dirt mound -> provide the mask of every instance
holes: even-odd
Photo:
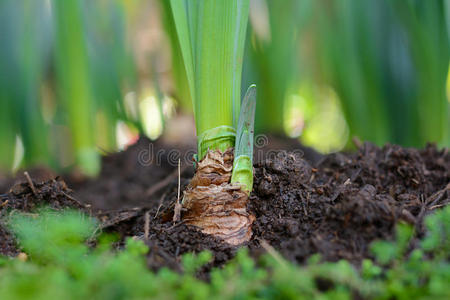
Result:
[[[257,218],[254,226],[255,240],[254,247],[258,247],[258,238],[267,241],[289,259],[300,263],[311,254],[320,252],[326,260],[336,260],[342,258],[357,262],[368,255],[368,245],[375,239],[389,239],[393,237],[395,223],[401,220],[415,225],[418,235],[422,234],[422,218],[434,209],[447,204],[450,196],[450,156],[447,150],[439,150],[434,146],[429,145],[424,150],[406,149],[396,146],[387,145],[381,149],[366,143],[356,154],[334,154],[327,157],[312,169],[305,161],[299,160],[288,153],[279,153],[278,157],[256,166],[255,192],[252,198],[252,207]]]
[[[41,183],[36,183],[29,177],[29,181],[17,184],[12,187],[8,193],[0,195],[0,254],[13,256],[19,253],[14,237],[8,230],[6,225],[8,215],[17,211],[24,212],[31,212],[40,207],[49,207],[55,210],[59,210],[67,208],[77,209],[88,212],[90,207],[79,202],[70,195],[72,192],[60,177]]]
[[[293,262],[302,263],[310,254],[319,253],[327,260],[347,259],[357,264],[363,258],[369,256],[368,245],[376,239],[391,239],[394,234],[394,226],[399,220],[415,225],[418,239],[423,235],[423,217],[450,202],[450,155],[447,148],[440,150],[430,144],[423,150],[409,149],[391,145],[379,148],[366,142],[355,154],[338,153],[323,157],[313,165],[301,158],[298,152],[272,151],[270,156],[255,164],[254,191],[251,196],[249,208],[256,217],[253,227],[253,238],[247,245],[255,257],[264,251],[262,246],[264,240]],[[221,265],[234,256],[236,249],[181,223],[172,223],[170,216],[177,196],[177,169],[169,160],[169,153],[161,156],[160,164],[142,164],[139,157],[144,149],[148,149],[149,141],[141,141],[126,151],[104,158],[101,176],[94,180],[77,181],[70,179],[71,184],[77,192],[71,197],[60,181],[50,181],[35,187],[41,193],[48,191],[41,197],[36,197],[27,182],[19,187],[19,194],[9,193],[7,197],[18,197],[9,204],[11,208],[27,210],[43,199],[56,208],[66,206],[84,208],[78,201],[92,205],[92,214],[98,217],[105,231],[117,232],[123,237],[131,236],[144,240],[149,246],[148,265],[155,270],[165,265],[179,270],[180,256],[187,252],[197,252],[208,249],[214,253],[214,260],[206,269]],[[184,167],[181,180],[181,189],[187,185],[192,174],[192,167]],[[156,144],[154,149],[164,149],[163,145]],[[112,206],[117,210],[104,210]],[[12,254],[2,249],[2,253]]]
[[[449,203],[450,155],[446,149],[440,150],[431,145],[422,150],[408,149],[390,145],[380,148],[367,143],[358,152],[350,154],[338,153],[325,157],[313,167],[295,153],[280,151],[275,155],[255,165],[255,182],[249,209],[255,214],[256,220],[253,226],[254,236],[248,245],[254,255],[264,252],[260,241],[266,241],[291,261],[301,263],[312,254],[320,252],[325,260],[334,260],[344,258],[356,263],[369,256],[368,245],[376,239],[392,239],[394,234],[394,226],[399,220],[415,225],[418,238],[423,235],[422,221],[424,216]],[[172,224],[169,216],[164,222],[164,216],[172,211],[177,192],[176,178],[174,178],[162,197],[146,203],[147,209],[126,222],[112,226],[110,230],[121,232],[125,235],[142,237],[153,250],[149,255],[149,264],[154,268],[166,265],[177,266],[181,254],[209,249],[215,253],[215,260],[211,265],[220,265],[233,256],[236,250],[183,224]],[[190,181],[186,178],[182,179],[182,188]],[[146,232],[145,211],[148,215]]]

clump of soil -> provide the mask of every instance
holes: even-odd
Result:
[[[12,187],[8,193],[0,195],[0,254],[4,255],[13,256],[17,255],[19,252],[13,236],[7,228],[7,216],[15,211],[26,212],[31,212],[37,208],[45,206],[55,210],[59,210],[67,208],[77,209],[88,212],[88,206],[79,202],[70,195],[72,191],[67,186],[63,180],[59,177],[42,183],[35,183],[29,176],[29,181],[17,184]]]
[[[255,240],[251,248],[259,248],[258,239],[264,239],[277,249],[288,259],[300,263],[313,253],[321,253],[325,260],[337,260],[343,258],[356,262],[369,255],[368,246],[374,239],[392,239],[394,232],[394,225],[400,220],[414,225],[419,236],[423,234],[422,221],[424,216],[437,208],[448,204],[450,195],[450,156],[447,149],[439,151],[435,146],[428,145],[424,150],[407,149],[391,145],[379,148],[367,143],[355,154],[345,154],[338,153],[326,157],[313,168],[303,160],[299,160],[288,153],[279,152],[278,157],[255,166],[255,192],[251,200],[251,205],[256,217],[254,228]]]
[[[390,145],[380,148],[365,142],[356,153],[337,153],[309,161],[302,159],[299,151],[289,152],[282,151],[272,152],[268,158],[259,160],[255,165],[254,189],[248,209],[256,218],[253,227],[253,237],[245,246],[249,247],[252,255],[257,256],[265,251],[262,245],[267,242],[291,262],[303,263],[307,257],[315,253],[321,253],[324,259],[333,261],[344,258],[357,264],[364,258],[370,256],[368,249],[371,242],[377,239],[393,239],[395,224],[400,221],[409,223],[416,227],[417,239],[424,235],[423,217],[448,204],[450,200],[450,155],[447,149],[438,150],[435,145],[428,145],[425,149],[419,150]],[[151,268],[156,269],[165,266],[180,269],[180,256],[187,252],[197,252],[208,249],[214,253],[214,260],[204,269],[222,265],[234,256],[237,249],[182,223],[173,223],[170,217],[173,211],[178,189],[177,167],[170,160],[170,154],[162,155],[159,164],[140,164],[139,152],[149,148],[149,141],[141,139],[138,144],[123,152],[104,158],[101,176],[95,180],[81,181],[69,180],[76,191],[74,199],[92,205],[93,213],[102,223],[103,230],[117,232],[123,237],[133,236],[144,240],[150,248],[148,263]],[[184,189],[192,175],[192,167],[183,167],[180,189]],[[34,196],[28,188],[26,197],[19,198],[29,203]],[[166,146],[155,143],[155,149],[162,149]],[[104,210],[110,207],[116,210]],[[40,190],[44,187],[36,185]]]

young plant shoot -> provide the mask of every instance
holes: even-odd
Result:
[[[253,178],[252,160],[254,115],[256,96],[256,86],[250,86],[244,99],[241,112],[240,90],[244,44],[249,11],[249,0],[206,1],[202,0],[171,0],[171,7],[185,67],[194,110],[194,115],[196,124],[198,151],[195,175],[183,195],[183,221],[198,227],[204,232],[221,238],[231,244],[237,245],[249,240],[251,236],[251,225],[254,219],[246,210],[249,194],[252,190]]]

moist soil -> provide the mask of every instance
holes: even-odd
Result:
[[[257,257],[266,251],[268,247],[273,247],[290,261],[301,264],[312,254],[320,253],[324,260],[331,261],[346,259],[357,265],[366,257],[370,257],[369,246],[372,241],[379,239],[394,239],[396,222],[407,222],[416,228],[416,240],[424,236],[423,218],[450,203],[450,156],[448,148],[440,149],[431,144],[422,149],[411,149],[389,144],[381,148],[368,143],[363,143],[355,153],[337,153],[325,156],[287,141],[289,151],[264,149],[254,166],[255,172],[254,187],[248,208],[256,217],[253,227],[253,238],[244,246],[249,248],[251,256]],[[13,256],[20,252],[6,225],[7,215],[17,210],[29,212],[39,206],[47,205],[56,210],[69,207],[82,210],[100,220],[102,231],[119,233],[122,241],[127,237],[141,238],[150,248],[147,258],[148,266],[155,270],[165,266],[181,271],[180,256],[188,252],[199,252],[206,249],[213,252],[214,260],[203,269],[205,275],[211,267],[222,265],[234,256],[237,249],[180,222],[173,223],[171,218],[178,191],[178,158],[170,151],[173,147],[142,138],[125,151],[103,157],[101,175],[96,179],[87,179],[73,175],[37,183],[35,178],[45,178],[40,171],[30,172],[31,182],[26,180],[17,184],[0,196],[0,254]],[[181,167],[181,191],[187,185],[193,174],[193,165],[185,161]],[[0,180],[0,188],[13,181],[9,179]],[[184,157],[193,149],[183,149],[180,154]],[[155,157],[159,155],[158,161],[150,159]],[[124,244],[118,243],[118,249]]]

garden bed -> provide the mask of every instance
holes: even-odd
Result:
[[[432,145],[420,150],[404,148],[392,145],[380,148],[364,142],[356,153],[338,153],[326,156],[308,154],[307,159],[302,159],[299,151],[264,151],[264,156],[255,163],[255,179],[249,209],[256,217],[253,227],[253,236],[248,245],[251,256],[257,257],[273,247],[290,261],[301,264],[312,254],[320,253],[324,260],[331,261],[345,259],[358,266],[363,259],[371,256],[369,249],[370,243],[378,239],[390,240],[394,238],[396,222],[406,222],[415,227],[415,239],[420,239],[424,233],[423,218],[448,204],[450,200],[450,155],[447,149],[439,149]],[[177,197],[178,181],[177,168],[171,164],[166,152],[162,153],[159,164],[141,164],[140,153],[150,145],[148,139],[140,139],[138,143],[123,152],[104,157],[100,178],[88,180],[73,176],[67,176],[64,181],[59,178],[40,183],[34,181],[32,185],[27,181],[15,185],[1,197],[0,254],[14,256],[20,252],[12,236],[4,225],[6,216],[16,210],[30,212],[38,206],[49,205],[55,209],[69,207],[81,210],[98,218],[100,231],[119,232],[122,241],[129,236],[141,239],[151,248],[146,258],[150,268],[157,269],[166,266],[179,271],[181,255],[188,252],[199,252],[206,249],[213,251],[214,259],[202,271],[207,273],[211,267],[223,265],[235,255],[237,249],[180,222],[172,223],[173,207]],[[187,184],[193,172],[192,166],[181,167],[181,189]],[[41,172],[30,172],[32,178],[51,176]],[[153,144],[155,151],[166,148],[160,141]],[[121,248],[124,243],[118,243],[116,247]]]

